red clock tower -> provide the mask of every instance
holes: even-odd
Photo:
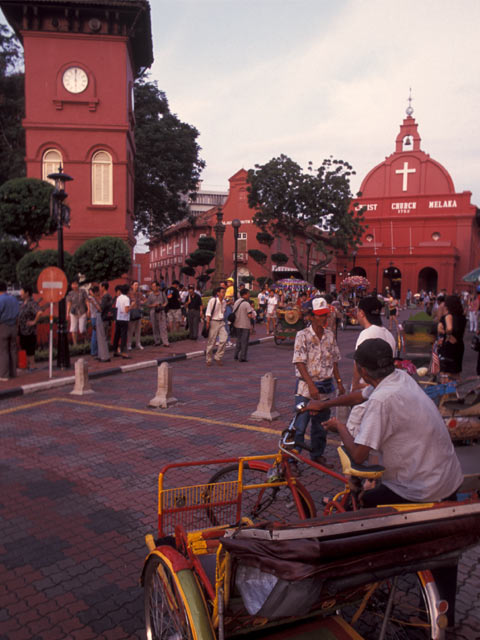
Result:
[[[133,86],[135,77],[153,62],[149,2],[144,0],[0,0],[0,5],[7,19],[23,43],[25,63],[25,102],[26,162],[28,177],[45,178],[49,173],[56,172],[59,165],[75,180],[67,185],[71,211],[70,228],[65,229],[65,249],[71,253],[88,238],[107,235],[124,239],[132,248],[135,243],[133,230],[134,188],[134,159],[135,155]],[[41,248],[56,248],[56,239],[55,235],[42,241]]]

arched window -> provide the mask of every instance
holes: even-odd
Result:
[[[63,163],[62,154],[56,149],[50,149],[44,152],[42,160],[42,179],[49,182],[54,186],[54,181],[47,178],[48,175],[52,173],[57,173],[59,168]]]
[[[109,205],[113,204],[112,173],[112,159],[110,154],[105,151],[97,151],[92,158],[92,203],[98,205]]]

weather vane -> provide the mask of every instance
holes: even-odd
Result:
[[[412,103],[412,99],[411,88],[409,90],[409,95],[408,99],[409,105],[406,109],[406,113],[408,117],[412,116],[413,112],[414,112],[413,108],[411,104]]]

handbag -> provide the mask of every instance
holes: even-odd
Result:
[[[471,347],[474,351],[479,352],[480,352],[480,336],[476,334],[472,336]]]
[[[141,319],[142,315],[142,314],[141,310],[135,307],[130,310],[130,319],[131,321],[135,321]]]
[[[201,334],[203,338],[208,338],[209,333],[209,329],[207,327],[207,322],[208,321],[204,320],[202,329]]]

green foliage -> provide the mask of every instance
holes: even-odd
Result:
[[[193,126],[180,121],[176,115],[171,113],[165,94],[159,90],[155,82],[149,82],[142,78],[135,82],[135,133],[136,149],[135,172],[135,232],[144,231],[151,236],[160,232],[168,226],[186,217],[188,196],[195,190],[205,163],[199,156],[200,148],[196,141],[199,133]]]
[[[336,249],[346,250],[356,247],[363,232],[363,210],[359,210],[352,201],[350,186],[350,178],[354,173],[350,164],[341,160],[325,159],[320,167],[314,170],[310,162],[307,173],[296,163],[284,154],[262,165],[257,165],[248,172],[248,205],[256,211],[253,221],[263,232],[267,232],[276,237],[286,237],[290,245],[293,262],[304,278],[308,267],[299,257],[296,242],[299,237],[312,238],[314,248],[324,256],[324,260],[316,260],[319,266],[328,265]]]
[[[248,250],[248,253],[251,258],[256,262],[261,265],[265,265],[267,260],[268,256],[260,250],[254,249],[250,249],[252,250]]]
[[[195,251],[190,254],[190,258],[195,264],[191,266],[202,267],[208,265],[216,255],[213,251],[204,250],[200,249],[196,249]]]
[[[289,259],[287,255],[281,252],[277,252],[277,253],[272,254],[271,258],[273,263],[277,265],[283,265],[287,263]]]
[[[194,277],[196,272],[194,268],[190,266],[185,266],[180,269],[180,272],[188,276]]]
[[[6,25],[0,23],[0,138],[1,142],[0,167],[0,185],[12,178],[25,176],[25,136],[22,121],[24,114],[24,75],[21,70],[22,62],[21,47],[16,37]]]
[[[16,267],[17,276],[17,280],[22,286],[29,285],[35,289],[38,276],[43,269],[49,266],[58,266],[58,251],[49,249],[40,251],[29,252],[21,258]],[[64,251],[64,269],[69,283],[75,276],[75,271],[73,264],[72,256],[68,253]]]
[[[256,278],[259,285],[260,289],[264,289],[263,288],[266,283],[267,285],[272,283],[273,281],[272,279],[266,276],[261,276]]]
[[[261,231],[256,234],[256,238],[259,243],[267,245],[269,247],[271,247],[275,239],[271,234],[267,232]]]
[[[120,277],[124,274],[128,272],[131,266],[131,257],[129,248],[125,242],[121,239],[108,236],[104,236],[88,240],[75,251],[73,258],[74,267],[76,272],[83,274],[88,282],[100,282],[103,280],[112,280]]]
[[[203,236],[198,238],[197,244],[199,249],[215,253],[216,249],[216,241],[215,237],[211,236]]]
[[[51,184],[35,178],[15,178],[4,183],[0,188],[0,234],[23,239],[30,248],[37,246],[40,238],[44,235],[49,235],[55,232],[56,226],[50,215],[50,198],[53,188]]]
[[[16,264],[29,251],[26,245],[14,240],[5,239],[0,241],[0,280],[1,280],[9,284],[17,283]]]

